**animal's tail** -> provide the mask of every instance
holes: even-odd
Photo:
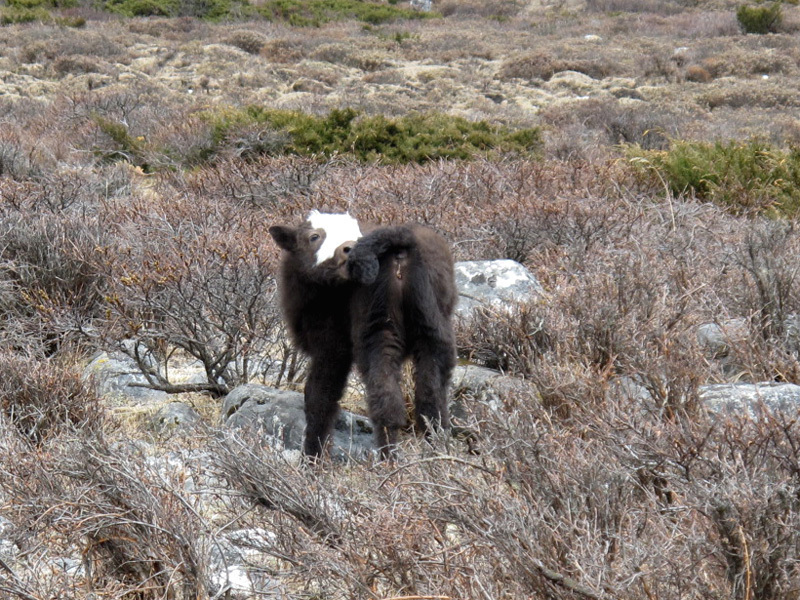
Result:
[[[411,229],[406,226],[390,226],[375,229],[365,236],[359,239],[348,255],[348,273],[351,279],[359,283],[368,285],[374,282],[378,275],[380,267],[380,260],[387,255],[412,250],[416,245],[416,240]]]

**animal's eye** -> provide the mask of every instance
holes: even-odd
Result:
[[[319,240],[321,236],[320,235],[316,233],[312,233],[309,237],[309,241],[313,243]]]

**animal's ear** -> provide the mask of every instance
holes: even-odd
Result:
[[[280,248],[292,252],[297,246],[297,231],[295,228],[284,226],[273,226],[269,228],[269,233]]]

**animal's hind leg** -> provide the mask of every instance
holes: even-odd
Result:
[[[450,376],[455,363],[455,352],[454,343],[447,339],[426,339],[418,341],[415,345],[413,357],[415,366],[415,423],[418,430],[428,433],[430,427],[447,429],[450,425],[447,394]]]
[[[364,377],[369,415],[375,429],[375,442],[384,458],[389,458],[396,443],[398,430],[407,424],[407,413],[401,387],[403,358],[401,350],[392,343],[393,336],[387,332],[383,332],[368,343],[360,355],[359,366]]]
[[[352,361],[349,352],[345,355],[330,353],[329,355],[314,357],[312,361],[310,371],[305,388],[305,406],[306,428],[303,451],[306,455],[317,457],[321,455],[323,448],[329,437],[339,408],[339,401],[342,395],[346,384]]]

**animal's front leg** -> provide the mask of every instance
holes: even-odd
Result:
[[[337,352],[333,351],[322,356],[316,356],[312,359],[310,371],[305,387],[305,406],[306,428],[303,451],[306,455],[314,457],[320,456],[332,430],[339,407],[339,401],[343,393],[351,366],[351,357],[349,352]]]

